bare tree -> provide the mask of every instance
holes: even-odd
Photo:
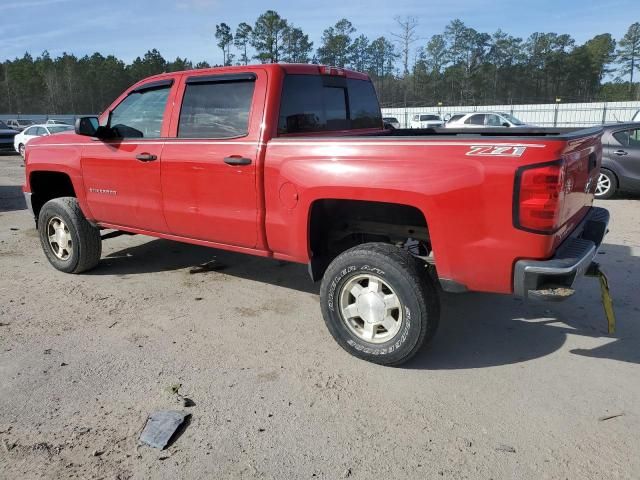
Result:
[[[403,64],[403,75],[406,76],[409,74],[409,65],[410,51],[412,44],[416,42],[419,38],[419,37],[416,31],[419,23],[415,17],[407,16],[404,19],[396,15],[395,20],[400,29],[400,32],[391,34],[401,46],[401,56]]]

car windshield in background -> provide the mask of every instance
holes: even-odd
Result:
[[[397,123],[398,122],[397,118],[393,117],[385,117],[384,116],[383,121],[388,122],[393,122]]]
[[[501,115],[504,117],[513,124],[516,125],[524,125],[526,124],[517,118],[509,114],[502,113]]]
[[[10,129],[10,128],[7,124],[2,121],[0,121],[0,129]]]
[[[459,120],[465,115],[463,114],[457,114],[452,116],[451,116],[448,122],[454,122]]]
[[[437,115],[421,115],[420,117],[420,121],[439,121],[442,119]]]
[[[68,131],[73,129],[73,127],[68,125],[56,125],[54,126],[49,126],[47,127],[51,135],[52,134],[59,133],[64,131]]]
[[[22,126],[25,126],[34,125],[36,122],[32,120],[24,119],[20,119],[22,120],[18,120],[18,124]]]

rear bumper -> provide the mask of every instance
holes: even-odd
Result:
[[[604,208],[593,207],[571,235],[560,245],[552,259],[542,261],[534,260],[520,260],[516,262],[514,272],[514,294],[521,297],[534,296],[549,299],[561,299],[569,296],[574,292],[571,288],[575,280],[579,275],[583,275],[591,264],[606,233],[609,220],[609,212]]]

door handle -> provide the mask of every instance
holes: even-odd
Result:
[[[615,151],[614,150],[614,154],[620,156],[625,156],[629,154],[625,151],[620,149]]]
[[[238,166],[246,165],[250,165],[253,161],[249,158],[237,156],[230,156],[224,158],[224,162],[229,165]]]
[[[157,160],[157,156],[156,155],[145,152],[146,153],[141,153],[137,155],[136,154],[136,159],[140,161],[145,162],[153,161]]]

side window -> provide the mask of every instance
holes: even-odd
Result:
[[[34,127],[30,127],[32,128],[28,128],[23,131],[23,135],[36,135],[36,128]]]
[[[382,128],[382,117],[374,87],[369,81],[331,76],[290,74],[285,77],[282,94],[278,126],[278,134],[285,134],[311,132],[332,131],[349,129]]]
[[[131,92],[111,113],[110,120],[110,126],[118,137],[123,138],[156,138],[160,137],[163,117],[170,89],[169,85],[163,87]]]
[[[36,127],[32,129],[33,131],[32,135],[42,136],[47,134],[45,133],[47,133],[44,128],[40,127]]]
[[[640,148],[640,129],[634,129],[636,130],[631,130],[629,133],[629,146],[632,147],[636,148]]]
[[[473,115],[466,120],[464,124],[479,125],[484,125],[485,119],[485,115],[483,114],[475,114],[477,115]]]
[[[632,131],[626,130],[622,131],[620,131],[613,134],[613,137],[623,146],[629,146],[630,142],[630,132]]]
[[[199,138],[220,139],[244,136],[248,134],[249,117],[255,85],[255,81],[217,81],[215,79],[209,82],[201,83],[187,83],[180,114],[178,130],[178,138]]]
[[[502,126],[503,120],[502,118],[497,115],[493,114],[488,114],[490,115],[486,115],[486,125],[491,126]]]

